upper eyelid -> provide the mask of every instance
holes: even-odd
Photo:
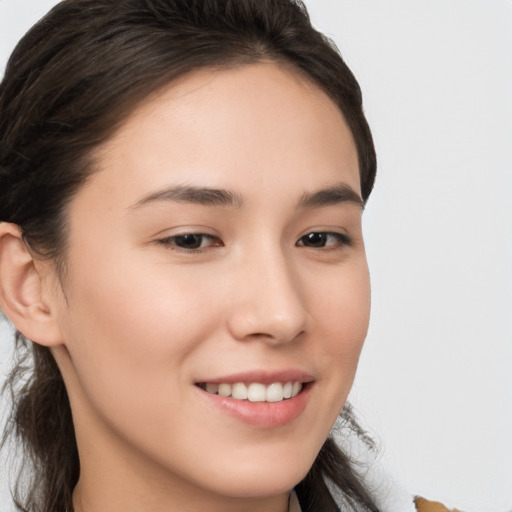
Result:
[[[309,235],[316,234],[331,235],[335,237],[349,237],[348,233],[329,230],[312,230],[305,233],[298,238],[302,238]]]
[[[217,235],[201,232],[184,232],[182,233],[174,234],[166,236],[159,237],[156,241],[166,241],[175,239],[191,235],[194,236],[203,237],[212,240],[216,239],[221,240]]]
[[[207,251],[212,248],[216,248],[224,246],[224,244],[218,236],[197,232],[185,232],[185,233],[167,236],[156,239],[155,242],[165,248],[179,253],[192,254],[198,254]],[[206,238],[211,242],[204,247],[181,247],[176,241],[177,238],[185,237],[191,235]],[[220,243],[216,243],[217,239]]]
[[[151,236],[151,238],[155,240],[160,240],[174,238],[183,236],[192,235],[210,237],[214,237],[221,238],[217,233],[208,232],[209,228],[203,226],[193,227],[184,227],[179,227],[167,229],[161,231]]]
[[[195,231],[185,231],[174,234],[167,235],[159,237],[162,239],[166,239],[177,238],[186,236],[190,235],[197,236],[203,236],[209,238],[220,238],[216,235],[212,234],[203,232]]]
[[[157,237],[155,241],[160,243],[173,241],[175,239],[189,235],[205,237],[210,240],[214,240],[216,239],[222,242],[222,246],[224,243],[221,237],[215,234],[209,233],[202,231],[196,231],[192,229],[190,230],[184,230],[175,234],[169,234],[171,235]],[[352,236],[345,232],[341,232],[327,229],[313,229],[300,235],[294,244],[297,245],[303,238],[313,234],[319,234],[330,235],[338,239],[342,243],[350,244],[353,241]]]
[[[314,234],[320,234],[331,235],[337,240],[341,247],[346,246],[352,246],[354,242],[353,237],[346,233],[342,233],[334,231],[322,230],[313,230],[306,233],[300,237],[295,244],[297,246],[302,247],[300,246],[309,247],[303,243],[300,243],[303,238],[309,235]],[[329,245],[327,246],[320,247],[316,249],[330,248],[334,248]]]
[[[216,234],[210,233],[200,230],[195,230],[191,229],[189,230],[184,230],[177,233],[162,236],[158,235],[154,238],[161,239],[168,239],[181,237],[189,235],[202,236],[210,238],[222,238]],[[331,229],[312,229],[305,232],[298,236],[298,240],[302,238],[311,234],[318,234],[318,233],[337,236],[351,238],[349,234],[345,232],[335,231]]]
[[[335,237],[351,238],[351,235],[345,231],[338,231],[331,229],[313,229],[305,232],[301,235],[300,234],[299,239],[312,234],[323,234],[337,236]]]

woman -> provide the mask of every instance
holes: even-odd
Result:
[[[369,321],[369,284],[360,217],[373,185],[376,166],[372,138],[363,113],[358,84],[331,43],[312,28],[302,5],[284,0],[123,0],[68,0],[61,3],[26,35],[13,54],[0,89],[0,305],[17,329],[19,361],[10,379],[15,399],[11,429],[23,442],[26,463],[35,466],[31,486],[16,499],[19,510],[92,512],[113,510],[302,511],[379,510],[370,491],[328,434],[346,402]],[[24,375],[27,357],[33,357],[34,368]],[[342,420],[357,427],[346,408]]]

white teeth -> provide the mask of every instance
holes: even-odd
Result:
[[[224,383],[220,383],[218,389],[218,393],[220,396],[227,397],[231,396],[232,391],[232,387],[231,384]]]
[[[298,382],[288,382],[284,383],[276,382],[266,386],[261,383],[252,383],[248,385],[244,383],[236,383],[232,384],[226,383],[206,383],[201,386],[209,393],[213,394],[217,394],[224,397],[230,397],[240,400],[248,400],[252,402],[268,402],[270,403],[277,402],[294,397],[302,390],[302,383]]]
[[[206,391],[208,391],[210,393],[215,394],[218,392],[219,386],[218,384],[211,383],[207,383],[206,386]]]
[[[247,386],[243,383],[237,383],[232,386],[232,397],[236,399],[243,400],[247,399],[248,397],[248,390]]]
[[[259,383],[253,383],[248,386],[248,400],[252,402],[261,402],[265,401],[266,395],[266,390],[264,385]]]
[[[280,383],[273,383],[266,388],[266,395],[265,397],[267,402],[277,402],[282,401],[284,397],[283,394],[283,385]]]

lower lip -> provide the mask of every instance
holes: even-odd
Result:
[[[284,426],[290,423],[301,415],[305,409],[309,400],[312,383],[307,383],[303,388],[299,394],[292,398],[283,400],[279,402],[252,402],[248,400],[239,400],[228,397],[224,397],[206,392],[198,387],[198,391],[215,406],[236,419],[251,426],[263,429],[270,429]]]

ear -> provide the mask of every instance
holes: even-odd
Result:
[[[45,289],[48,280],[41,275],[41,265],[39,270],[33,257],[22,238],[21,231],[17,225],[0,221],[0,306],[5,314],[25,337],[36,343],[47,346],[55,346],[62,343],[62,337],[55,312],[57,306],[51,307],[53,302]]]

